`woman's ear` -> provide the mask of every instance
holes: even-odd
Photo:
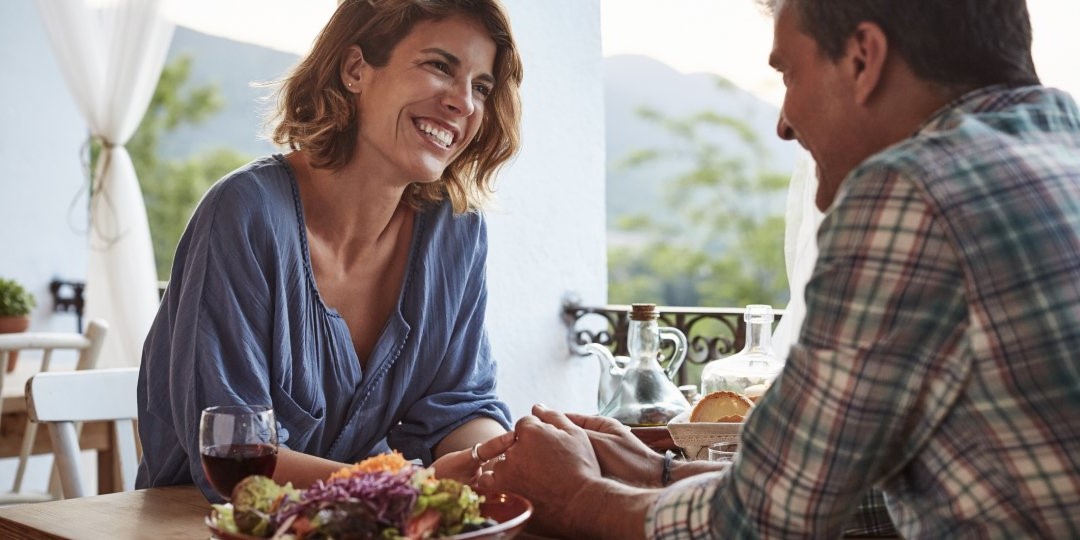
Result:
[[[851,62],[854,87],[854,96],[858,105],[865,105],[878,87],[881,81],[888,55],[888,40],[882,28],[876,24],[868,22],[863,22],[857,26],[849,41],[848,46],[849,61]]]
[[[365,63],[362,51],[358,45],[352,45],[347,50],[341,66],[341,79],[347,90],[353,93],[359,93]]]

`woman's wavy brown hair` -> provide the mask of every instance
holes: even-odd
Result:
[[[498,0],[344,0],[318,36],[311,51],[284,81],[278,92],[277,124],[272,133],[273,142],[306,151],[313,167],[338,170],[351,160],[355,152],[359,118],[353,97],[341,79],[341,69],[349,46],[358,45],[363,52],[365,61],[376,67],[385,67],[392,51],[418,22],[462,15],[475,19],[488,31],[496,46],[494,69],[495,85],[485,104],[485,114],[476,137],[449,166],[437,182],[413,183],[403,196],[404,202],[417,209],[449,197],[456,213],[479,208],[490,195],[496,171],[517,152],[520,144],[520,111],[519,90],[523,74],[522,62],[512,37],[508,16]]]

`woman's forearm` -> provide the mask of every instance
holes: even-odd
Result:
[[[479,417],[467,422],[451,432],[436,445],[433,454],[436,459],[450,452],[468,449],[477,443],[485,442],[506,432],[505,428],[495,420],[487,417]],[[487,460],[496,456],[481,456]]]
[[[287,482],[292,482],[293,486],[299,488],[306,488],[317,480],[329,478],[330,474],[345,466],[346,464],[299,452],[290,450],[286,448],[279,448],[277,462],[273,476],[273,480],[280,484]]]

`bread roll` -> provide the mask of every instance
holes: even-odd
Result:
[[[742,422],[753,404],[749,399],[742,395],[731,391],[717,391],[708,394],[701,398],[691,411],[689,421],[694,422]]]
[[[756,384],[748,387],[743,390],[743,394],[749,399],[756,404],[759,399],[765,392],[768,388],[768,384]]]

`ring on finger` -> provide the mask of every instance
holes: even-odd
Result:
[[[480,465],[484,464],[489,460],[484,460],[479,454],[479,448],[481,445],[481,443],[477,443],[472,447],[470,455],[473,461]]]

